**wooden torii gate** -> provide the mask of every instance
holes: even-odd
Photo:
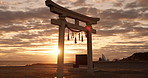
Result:
[[[88,73],[92,73],[91,74],[93,73],[93,69],[92,54],[92,33],[96,33],[96,29],[95,31],[92,27],[93,24],[97,24],[97,21],[101,20],[98,18],[94,18],[86,16],[83,15],[72,11],[58,5],[52,1],[50,0],[46,0],[46,2],[45,0],[46,6],[50,7],[50,11],[54,13],[59,15],[59,19],[51,19],[51,24],[58,25],[59,25],[59,33],[58,44],[58,48],[60,51],[60,52],[58,56],[57,67],[57,78],[63,78],[63,74],[64,62],[64,42],[65,28],[68,27],[74,29],[83,31],[87,33],[87,57],[88,59],[87,61],[88,65],[87,63],[88,67]],[[71,18],[75,20],[75,24],[74,24],[67,22],[65,18],[67,17]],[[87,27],[84,27],[79,25],[79,21],[85,22]]]

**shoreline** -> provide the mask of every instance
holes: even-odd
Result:
[[[148,75],[148,62],[143,62],[135,63],[129,62],[131,63],[125,62],[127,63],[123,62],[99,62],[94,64],[94,75],[91,75],[87,73],[87,66],[83,66],[79,68],[74,68],[73,69],[72,64],[68,64],[64,66],[64,76],[67,78],[148,78],[147,73]],[[0,65],[0,78],[32,78],[54,78],[56,76],[56,72],[57,68],[56,69],[56,64],[35,64],[31,66],[7,66],[1,67]],[[140,66],[141,65],[143,66]]]

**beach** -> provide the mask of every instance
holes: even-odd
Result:
[[[64,70],[64,74],[65,78],[148,78],[148,62],[95,62],[94,65],[94,74],[92,75],[88,74],[87,71],[87,67],[85,66],[80,66],[80,68],[74,68],[73,69],[72,64],[69,64],[65,65]],[[19,66],[0,66],[0,78],[52,78],[56,77],[56,64],[40,64],[38,65],[34,64],[36,65]]]

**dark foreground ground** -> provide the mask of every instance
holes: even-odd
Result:
[[[91,75],[87,74],[87,72],[86,67],[76,68],[72,68],[72,65],[69,65],[65,66],[64,72],[65,74],[65,78],[148,78],[148,62],[99,62],[94,64],[94,75]],[[15,66],[5,67],[0,67],[0,78],[54,78],[56,75],[56,66],[54,65],[36,65],[34,66],[19,66],[13,67]]]

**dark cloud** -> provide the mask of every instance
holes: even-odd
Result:
[[[37,33],[36,34],[32,32],[33,33],[28,32],[19,34],[14,36],[14,38],[25,39],[34,39],[39,37],[42,38],[44,36],[51,36],[53,34],[59,32],[55,29],[51,29],[53,30],[47,30],[41,31]]]
[[[135,26],[134,31],[137,32],[137,37],[140,36],[138,37],[143,36],[148,36],[148,30],[147,32],[148,28],[136,27]]]
[[[148,28],[137,27],[133,27],[133,30],[130,32],[133,32],[133,34],[125,34],[123,38],[127,39],[128,37],[128,39],[137,38],[147,37],[148,35],[148,30],[147,32]]]
[[[9,32],[16,32],[20,31],[31,30],[29,28],[22,26],[13,26],[9,27],[6,27],[0,28],[0,31],[3,31],[8,33]]]
[[[62,5],[64,6],[69,4],[75,6],[75,7],[80,6],[88,6],[90,4],[86,4],[86,0],[75,0],[77,1],[69,0],[59,0],[55,3],[59,3],[57,4]]]
[[[148,13],[144,13],[141,19],[144,20],[148,20]]]
[[[119,20],[107,20],[102,18],[101,21],[99,21],[96,27],[98,29],[105,29],[103,28],[108,29],[118,26],[121,26],[122,24],[123,23]]]
[[[141,32],[147,32],[148,28],[138,27],[134,27],[134,31],[139,32],[143,31]]]
[[[76,9],[75,11],[84,15],[86,15],[87,11],[88,8],[84,7],[82,8]]]
[[[86,0],[77,0],[77,1],[73,3],[73,5],[78,6],[84,6],[86,4]]]
[[[142,13],[147,11],[148,9],[148,7],[145,7],[137,9],[142,12]]]
[[[98,30],[97,32],[99,36],[116,36],[118,34],[123,34],[128,32],[132,30],[125,29],[123,30]]]
[[[148,50],[148,45],[128,45],[124,44],[120,45],[116,44],[118,45],[108,45],[104,47],[100,48],[102,49],[96,50],[101,57],[101,54],[104,54],[107,58],[112,59],[117,58],[121,58],[121,59],[129,56],[133,54],[133,53],[142,52],[147,52]]]
[[[141,24],[140,22],[128,21],[122,21],[122,22],[121,26],[125,28],[132,29],[133,29],[134,26],[137,26]]]
[[[56,29],[49,29],[41,31],[35,33],[33,32],[26,32],[26,31],[15,35],[10,39],[5,39],[1,38],[0,40],[0,44],[2,44],[0,47],[35,47],[48,46],[52,46],[52,42],[54,41],[50,41],[50,39],[54,40],[51,35],[56,33],[59,31]],[[37,44],[35,45],[31,43],[33,43],[39,43],[41,44]],[[47,43],[48,41],[48,44],[45,44],[45,41]],[[24,39],[28,41],[23,41]]]
[[[145,41],[132,41],[128,42],[115,42],[118,44],[144,44],[148,42]]]
[[[104,10],[101,14],[100,12],[100,18],[103,19],[115,20],[126,19],[135,19],[141,16],[141,14],[139,14],[139,11],[135,9],[127,10],[123,11],[125,10],[110,9],[106,9],[108,10]]]
[[[42,31],[46,30],[44,31],[55,28],[56,30],[55,26],[51,25],[49,20],[47,21],[45,22],[47,23],[43,22],[45,23],[41,22],[35,22],[27,21],[27,23],[23,24],[16,23],[14,24],[5,25],[0,27],[0,32],[3,33],[1,32],[5,33],[16,32],[27,32],[29,30],[44,30]],[[35,21],[37,21],[36,19]]]
[[[145,9],[141,10],[143,9],[138,10],[140,9],[121,10],[123,9],[118,10],[116,9],[107,9],[101,12],[102,13],[97,13],[98,9],[94,8],[88,8],[84,7],[86,8],[82,7],[84,8],[80,8],[75,11],[84,15],[88,15],[86,14],[90,13],[90,15],[94,15],[96,17],[97,17],[96,15],[98,15],[100,17],[101,21],[99,21],[97,25],[96,24],[94,28],[96,29],[99,36],[116,36],[116,34],[125,34],[131,31],[135,32],[137,32],[132,30],[135,30],[135,26],[138,26],[142,24],[140,22],[132,21],[135,19],[141,19],[141,18],[146,19],[146,17],[144,18],[142,17],[147,15],[144,12]],[[142,32],[140,30],[138,34],[135,34],[135,37],[142,36],[142,35],[146,35],[146,32]],[[142,12],[144,13],[142,16],[141,13]],[[146,31],[146,28],[142,28],[145,29]]]
[[[115,0],[117,1],[113,3],[113,6],[118,7],[124,6],[123,5],[125,0]]]
[[[0,5],[0,9],[6,9],[4,10],[9,9],[9,6],[3,6],[5,5],[1,6]]]
[[[148,3],[147,0],[136,0],[136,1],[129,3],[124,7],[127,8],[131,8],[144,7],[148,7]]]
[[[60,6],[60,4],[64,5],[68,4],[69,1],[65,0],[59,0],[55,3],[58,3]]]
[[[100,16],[95,16],[99,14],[98,11],[98,9],[94,8],[89,8],[87,11],[87,13],[93,17],[97,17],[96,18]]]
[[[13,53],[22,52],[26,50],[27,49],[19,48],[14,48],[16,49],[11,49],[7,50],[3,49],[0,49],[0,53]]]
[[[122,34],[127,33],[131,31],[135,32],[137,32],[132,30],[136,30],[138,29],[134,27],[137,26],[141,25],[141,23],[139,22],[132,21],[135,19],[139,19],[143,18],[145,20],[146,20],[146,16],[145,18],[142,17],[145,16],[140,14],[141,11],[135,9],[129,10],[122,10],[112,9],[108,9],[103,11],[99,14],[101,21],[99,21],[95,28],[97,29],[97,32],[98,34],[104,36],[102,35],[107,36],[112,36],[116,34]],[[141,31],[143,30],[147,30],[147,28],[141,28],[139,32],[138,33],[137,35],[136,33],[134,37],[143,36],[141,35],[146,35],[147,31],[143,32]],[[104,30],[99,30],[102,29]]]
[[[125,44],[120,45],[116,44],[118,45],[109,45],[105,47],[102,48],[107,48],[105,49],[110,48],[112,50],[117,51],[122,51],[120,52],[125,51],[129,52],[127,51],[132,52],[132,51],[129,50],[133,50],[133,53],[135,51],[135,52],[139,52],[137,51],[136,50],[140,50],[142,51],[138,51],[141,52],[145,49],[148,50],[148,45],[143,45],[145,44],[141,45],[133,45],[135,44],[131,45],[123,45]],[[120,50],[120,49],[121,49],[122,50]]]
[[[132,29],[136,26],[138,26],[142,24],[139,22],[131,21],[125,20],[127,21],[118,20],[120,21],[114,20],[110,21],[109,20],[107,25],[106,23],[107,26],[111,26],[116,28],[117,26],[120,30],[120,28],[123,29],[121,28],[129,30],[134,30]],[[110,24],[111,25],[109,25],[109,24]]]
[[[23,40],[16,38],[12,38],[14,39],[0,39],[0,44],[11,45],[20,45],[31,44],[29,42],[21,41]]]
[[[97,19],[98,15],[97,17],[98,13],[98,9],[97,8],[87,7],[81,7],[83,8],[79,8],[75,10],[73,10],[81,14],[86,15],[91,15],[92,17],[96,17]]]
[[[25,39],[34,39],[35,37],[42,36],[42,34],[32,34],[27,33],[23,34],[19,34],[15,36],[16,38]]]
[[[48,29],[40,32],[37,34],[42,34],[44,36],[51,36],[53,34],[58,33],[58,29],[54,28],[55,29]]]
[[[20,21],[23,20],[21,21],[33,18],[45,19],[49,19],[53,14],[50,12],[49,8],[39,8],[37,9],[33,9],[29,11],[25,12],[21,11],[4,11],[0,10],[0,14],[1,16],[0,17],[1,21],[0,19],[0,24],[5,24],[6,23],[7,24],[8,23]]]
[[[124,7],[126,8],[133,8],[137,7],[137,2],[135,1],[136,2],[129,3]]]

